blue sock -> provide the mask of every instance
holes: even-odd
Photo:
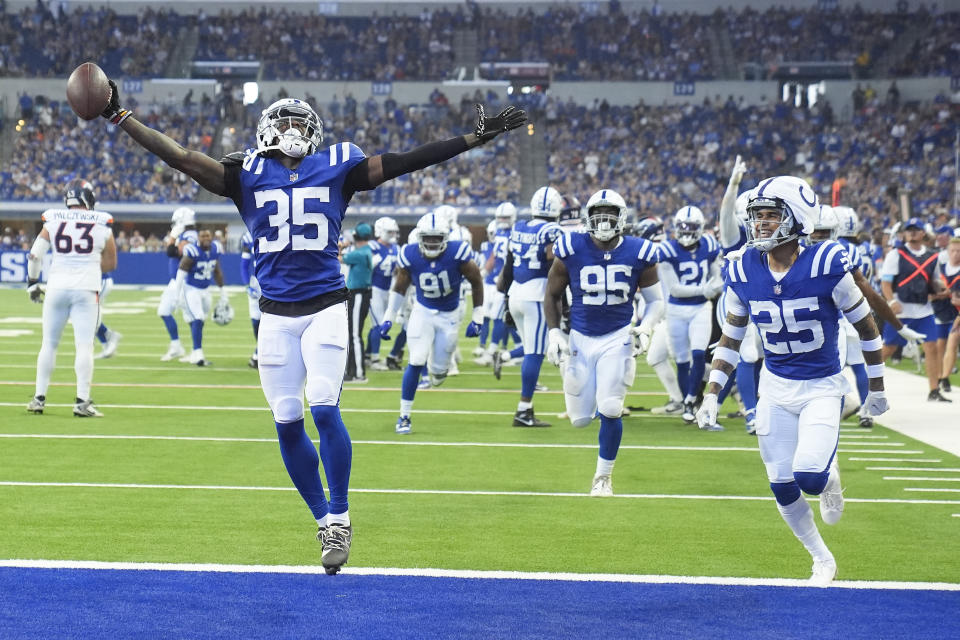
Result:
[[[703,377],[705,369],[705,354],[703,350],[691,350],[692,362],[690,366],[689,379],[689,386],[686,392],[693,397],[697,397],[703,385]]]
[[[276,423],[281,455],[288,474],[316,520],[326,517],[328,511],[328,505],[319,471],[319,457],[316,449],[305,431],[303,418],[291,423]]]
[[[479,337],[479,347],[485,347],[490,331],[490,318],[484,317],[481,327]]]
[[[367,337],[367,352],[372,356],[379,356],[381,338],[380,337],[379,329],[375,324],[370,330]]]
[[[520,357],[524,355],[523,347],[522,345],[517,347],[510,351],[511,358],[516,358]],[[541,360],[542,358],[544,356],[541,356]]]
[[[260,324],[260,320],[258,319],[251,319],[253,331],[255,338],[258,338],[259,328]]]
[[[757,388],[756,384],[755,371],[758,367],[756,362],[752,363],[741,361],[738,365],[735,374],[737,384],[743,404],[747,413],[755,410],[757,405]]]
[[[498,346],[502,344],[506,337],[506,329],[505,322],[500,319],[494,319],[490,339],[493,344]]]
[[[727,381],[727,383],[722,387],[718,396],[718,407],[721,407],[731,391],[735,382],[736,378],[735,376],[731,376]]]
[[[862,363],[851,366],[855,376],[857,389],[861,404],[865,402],[869,389],[869,381],[865,367],[865,364]]]
[[[408,364],[405,370],[402,378],[401,395],[401,399],[411,401],[414,399],[417,388],[421,375],[421,372],[425,369],[424,365],[414,365]]]
[[[687,393],[689,387],[690,371],[690,362],[676,362],[677,370],[677,375],[679,388],[683,394]]]
[[[108,329],[102,322],[97,329],[96,335],[98,339],[101,343],[106,343],[107,339],[107,333]]]
[[[334,405],[319,405],[310,407],[319,435],[319,455],[322,462],[330,494],[329,507],[330,513],[339,514],[348,511],[348,490],[352,459],[352,445],[349,435],[341,417],[339,407]]]
[[[615,460],[620,446],[622,435],[622,418],[610,418],[601,414],[600,416],[599,443],[599,456],[606,460]]]
[[[195,320],[190,322],[190,326],[193,348],[198,349],[202,348],[202,334],[204,321],[200,320]]]
[[[395,337],[394,344],[391,350],[390,355],[398,359],[402,357],[403,352],[407,339],[407,331],[404,329]]]
[[[171,340],[175,340],[179,339],[178,329],[177,324],[175,320],[172,315],[160,316],[165,325]]]
[[[544,357],[543,355],[528,354],[523,356],[523,362],[521,368],[521,374],[522,382],[521,397],[526,398],[532,398],[535,390],[535,388]]]

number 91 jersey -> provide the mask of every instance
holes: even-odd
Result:
[[[418,244],[406,244],[398,253],[398,265],[408,271],[416,290],[417,302],[426,308],[441,311],[452,311],[458,308],[463,277],[460,270],[461,264],[473,261],[473,251],[465,241],[449,241],[443,253],[435,258],[424,257]]]
[[[100,291],[102,276],[100,268],[101,255],[108,239],[112,234],[111,226],[114,220],[110,214],[101,211],[81,209],[50,209],[42,214],[43,227],[49,234],[53,257],[47,279],[48,288]]]
[[[347,205],[342,191],[349,170],[365,159],[363,152],[353,144],[344,142],[305,157],[296,169],[289,169],[276,159],[256,155],[252,149],[247,151],[241,166],[226,165],[226,194],[234,200],[242,218],[254,241],[255,274],[266,299],[282,302],[294,302],[307,300],[345,287],[338,258],[338,240]]]
[[[562,261],[568,272],[572,297],[570,316],[571,329],[588,336],[602,336],[629,325],[633,315],[633,301],[642,271],[658,262],[657,246],[645,239],[632,236],[623,236],[619,245],[614,249],[606,251],[598,247],[587,233],[563,234],[554,244],[554,256]]]

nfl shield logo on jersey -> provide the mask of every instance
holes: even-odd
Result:
[[[776,284],[775,286],[774,284],[773,290],[774,294],[779,295],[782,293],[782,288],[780,284]]]

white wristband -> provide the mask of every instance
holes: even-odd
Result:
[[[882,339],[879,335],[871,339],[861,341],[861,350],[865,352],[872,351],[878,351],[882,349]]]
[[[724,321],[722,329],[722,333],[733,339],[741,341],[744,339],[746,332],[746,325],[739,327],[728,322]]]
[[[717,347],[714,351],[713,356],[714,362],[718,359],[723,360],[734,366],[736,366],[739,361],[739,354],[738,352],[726,347]]]
[[[729,379],[728,375],[722,371],[715,368],[710,371],[709,377],[709,383],[717,383],[722,390],[725,387]]]
[[[472,322],[478,324],[482,324],[484,316],[482,306],[474,306],[472,313]]]
[[[869,378],[883,378],[884,374],[885,366],[882,362],[881,364],[866,365],[866,371]]]

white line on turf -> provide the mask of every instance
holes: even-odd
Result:
[[[846,442],[844,446],[885,447],[902,447],[906,444],[902,442],[882,442]]]
[[[942,459],[924,458],[898,458],[876,457],[849,457],[848,460],[853,461],[884,462],[906,462],[929,463],[940,463]],[[897,453],[903,453],[902,451]]]
[[[876,470],[885,471],[909,471],[952,472],[960,472],[960,468],[950,468],[928,467],[896,467],[878,466],[874,467],[868,466],[865,470],[878,471]]]
[[[907,481],[920,481],[943,482],[960,482],[960,477],[909,477],[887,476],[883,476],[882,480],[896,481],[900,480]]]
[[[845,435],[841,433],[840,438],[843,439],[888,439],[889,436],[885,435]],[[70,384],[68,383],[61,383],[64,384]],[[873,444],[871,443],[864,443],[867,444]]]
[[[950,488],[923,488],[907,487],[902,490],[909,492],[925,492],[948,493],[960,493],[960,489]]]
[[[838,449],[838,453],[852,453],[859,454],[868,453],[885,454],[892,453],[888,450],[874,449]],[[894,453],[901,455],[918,455],[926,453],[924,450],[898,450]]]
[[[227,485],[190,485],[122,483],[50,482],[0,481],[0,486],[39,488],[93,488],[116,489],[169,490],[240,491],[263,492],[283,492],[296,491],[296,487],[278,487]],[[349,492],[360,494],[406,495],[475,496],[555,498],[590,498],[589,493],[514,491],[488,491],[413,489],[373,489],[351,488]],[[614,498],[624,500],[694,500],[717,501],[756,501],[769,502],[774,500],[774,496],[701,495],[697,494],[615,494]],[[844,496],[847,503],[904,504],[960,504],[960,500],[917,500],[890,498],[853,498]],[[818,497],[808,497],[808,501],[817,501]]]
[[[616,574],[460,570],[425,568],[391,568],[346,566],[342,571],[343,575],[509,580],[659,584],[679,584],[733,586],[812,587],[806,579]],[[297,574],[318,575],[324,573],[323,567],[314,565],[266,565],[114,562],[59,560],[32,560],[10,559],[0,561],[0,566],[5,568],[189,572],[259,574]],[[960,591],[960,584],[939,582],[847,581],[833,581],[830,588],[888,590]]]
[[[957,514],[951,514],[952,517],[956,517],[960,518],[960,513],[955,513]]]

